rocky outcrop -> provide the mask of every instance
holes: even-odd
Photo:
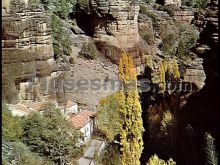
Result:
[[[18,99],[18,87],[21,81],[25,81],[34,77],[42,77],[50,75],[55,65],[55,62],[53,58],[53,52],[52,39],[50,33],[49,18],[43,8],[39,6],[35,6],[28,4],[28,0],[22,1],[12,1],[8,0],[4,2],[3,6],[2,25],[2,44],[3,62],[3,76],[2,74],[3,82],[3,98],[11,102],[12,102]]]
[[[181,5],[181,0],[164,0],[164,4],[167,5],[168,5],[172,4],[173,6],[173,4],[177,6],[178,7],[182,6]]]
[[[200,58],[198,58],[192,61],[191,62],[190,66],[187,67],[185,71],[183,80],[186,82],[191,82],[189,83],[194,84],[199,88],[197,89],[202,89],[205,83],[204,84],[206,77],[203,66],[202,67],[203,60]]]
[[[90,13],[82,14],[75,15],[77,21],[79,26],[90,35],[94,37],[95,41],[99,43],[104,42],[106,46],[104,46],[102,52],[108,52],[108,46],[113,47],[120,48],[121,52],[126,51],[133,56],[136,63],[139,64],[140,62],[140,52],[143,47],[141,43],[140,37],[138,31],[138,20],[137,22],[139,11],[139,5],[137,1],[125,0],[92,0],[91,2]],[[116,61],[119,59],[120,55],[115,56],[110,58]]]
[[[193,138],[197,140],[193,141],[195,148],[193,152],[190,148],[190,146],[186,149],[189,155],[184,155],[184,157],[187,157],[193,153],[196,153],[197,160],[191,160],[190,163],[187,159],[187,164],[195,164],[196,161],[198,165],[199,164],[204,164],[205,160],[204,145],[205,147],[204,136],[207,131],[215,138],[215,144],[218,148],[219,144],[218,125],[219,118],[218,117],[219,105],[218,101],[219,93],[218,81],[219,75],[218,68],[219,52],[218,43],[219,45],[218,32],[218,0],[211,0],[211,3],[208,4],[203,22],[202,32],[200,33],[200,37],[197,43],[197,46],[193,49],[196,54],[203,59],[203,66],[206,76],[205,84],[203,88],[198,92],[192,95],[187,99],[187,103],[179,112],[179,121],[180,121],[178,130],[183,130],[188,126],[192,127],[193,131]],[[181,141],[188,136],[184,132],[179,132],[180,140]],[[184,158],[181,160],[184,161]]]
[[[173,13],[173,16],[174,20],[181,21],[191,22],[194,18],[194,12],[189,10],[182,10],[184,9],[176,11]]]

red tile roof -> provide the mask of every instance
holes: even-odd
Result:
[[[73,126],[77,129],[79,129],[83,127],[90,121],[91,121],[91,117],[94,117],[95,116],[95,112],[86,110],[84,110],[80,112],[79,113],[74,115],[75,114],[69,114],[67,115],[71,118],[69,120]]]
[[[76,103],[71,100],[67,100],[65,108],[66,107],[67,108],[71,108],[72,106],[77,105]]]

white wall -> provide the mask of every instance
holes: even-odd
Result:
[[[71,107],[66,109],[66,113],[70,112],[73,113],[78,113],[78,111],[77,104]]]
[[[79,130],[85,135],[84,138],[84,143],[85,143],[90,139],[92,134],[93,134],[94,128],[94,120],[91,120],[91,121]]]

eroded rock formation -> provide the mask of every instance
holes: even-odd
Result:
[[[55,66],[55,62],[53,56],[53,50],[51,32],[49,24],[49,18],[44,10],[40,6],[36,7],[33,6],[26,1],[12,1],[8,0],[3,2],[2,29],[2,36],[3,72],[2,76],[3,80],[3,98],[11,102],[16,102],[18,99],[18,94],[19,90],[20,82],[24,82],[31,78],[38,77],[42,77],[49,76],[53,70]]]
[[[164,0],[164,4],[167,5],[173,4],[177,6],[178,7],[182,6],[181,5],[181,0]]]
[[[187,126],[191,125],[193,132],[193,138],[194,152],[190,146],[185,150],[188,150],[189,155],[185,155],[185,157],[194,154],[197,159],[192,159],[191,162],[187,162],[187,164],[195,164],[196,161],[199,164],[204,164],[205,160],[204,145],[205,145],[204,138],[204,133],[209,132],[215,139],[215,144],[218,148],[219,141],[218,128],[218,117],[219,105],[218,101],[219,93],[218,81],[219,75],[217,67],[218,67],[218,63],[219,57],[218,58],[219,50],[218,45],[219,41],[218,28],[218,0],[211,0],[211,3],[208,4],[203,23],[201,28],[203,29],[198,40],[197,45],[194,49],[194,51],[198,56],[203,58],[203,66],[205,71],[206,77],[205,84],[203,88],[199,92],[192,95],[187,99],[187,104],[183,107],[179,113],[179,130],[184,130]],[[187,137],[184,131],[178,134],[181,136],[180,141]]]
[[[102,44],[101,52],[107,52],[108,47],[113,47],[113,49],[120,49],[119,52],[128,51],[134,58],[136,63],[140,65],[140,51],[145,48],[141,43],[140,37],[138,31],[138,22],[139,6],[138,1],[132,0],[105,0],[107,1],[99,0],[92,0],[91,2],[90,13],[83,14],[81,13],[76,16],[77,21],[79,26],[85,31],[87,31],[88,35],[92,35],[97,42]],[[116,61],[119,59],[119,56],[111,57],[111,58]],[[106,56],[108,57],[108,53]]]

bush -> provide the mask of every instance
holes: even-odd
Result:
[[[67,34],[66,36],[66,32],[65,32],[62,20],[57,16],[54,14],[52,14],[51,21],[51,26],[53,33],[52,32],[53,40],[54,53],[56,57],[63,57],[65,55],[70,55],[71,51],[71,46],[70,48],[71,42],[70,38]]]
[[[142,37],[145,41],[146,41],[148,45],[153,45],[154,43],[154,36],[148,33],[146,34]]]
[[[95,44],[93,44],[95,43],[91,41],[87,43],[84,43],[81,50],[81,52],[79,54],[80,56],[88,59],[96,59],[99,53]]]
[[[103,165],[119,165],[121,164],[120,153],[118,145],[113,143],[108,143],[105,148],[105,149],[100,156],[98,162],[102,164]]]
[[[192,0],[194,1],[190,0],[182,0],[182,5],[187,5],[185,6],[192,7],[201,9],[205,9],[205,8],[209,2],[208,0]]]
[[[78,0],[77,3],[80,7],[84,9],[88,9],[89,7],[89,0]]]
[[[41,158],[40,156],[35,153],[32,153],[28,147],[26,146],[21,142],[4,142],[4,140],[2,145],[4,146],[3,149],[2,154],[3,160],[3,164],[7,165],[11,164],[22,165],[52,165],[52,162],[50,162]]]
[[[174,159],[170,158],[167,162],[161,159],[155,154],[153,155],[152,155],[147,163],[147,165],[176,165],[176,162],[172,160]]]
[[[176,55],[178,57],[181,59],[183,59],[186,57],[184,56],[189,56],[192,48],[193,47],[196,45],[196,42],[199,36],[197,31],[195,27],[191,25],[187,25],[182,23],[178,23],[177,26],[179,30],[179,38],[177,50]]]
[[[163,9],[165,10],[163,11],[167,11],[167,12],[170,16],[174,16],[175,11],[179,10],[177,6],[172,4],[168,5],[165,5]]]
[[[48,110],[41,115],[40,114],[36,114],[29,116],[24,120],[22,124],[24,131],[23,138],[26,145],[30,146],[31,150],[36,152],[52,161],[57,164],[63,163],[67,163],[72,158],[77,156],[81,153],[82,149],[78,147],[79,138],[81,133],[73,128],[68,121],[66,121],[59,111],[48,105]]]
[[[177,37],[174,33],[170,33],[172,34],[168,34],[163,40],[162,46],[161,48],[166,54],[170,55],[174,55],[176,53],[175,46],[176,41]]]
[[[21,118],[17,117],[13,117],[9,109],[5,103],[2,103],[2,135],[4,140],[9,141],[18,141],[22,139],[23,130],[21,126]]]

